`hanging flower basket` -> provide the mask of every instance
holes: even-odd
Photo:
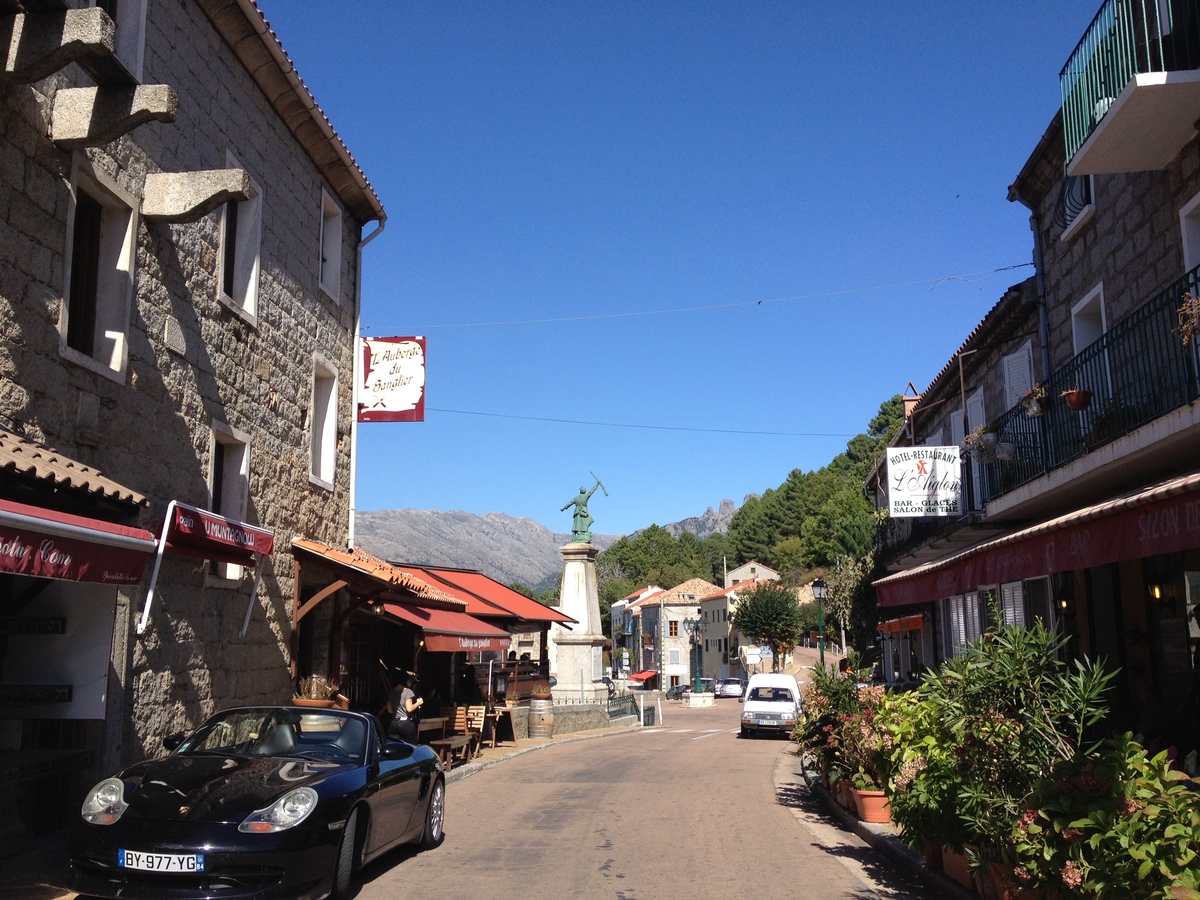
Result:
[[[1090,405],[1093,396],[1093,392],[1088,390],[1075,389],[1071,389],[1062,392],[1062,396],[1066,401],[1068,407],[1075,411],[1082,411],[1087,409]]]
[[[973,459],[983,464],[989,464],[995,462],[997,458],[998,436],[993,432],[984,431],[981,426],[963,438],[962,445],[963,450]]]
[[[1014,443],[1005,441],[1001,441],[995,445],[995,455],[997,460],[1004,461],[1012,461],[1016,459],[1017,455],[1017,449]]]
[[[1030,388],[1021,399],[1019,402],[1028,416],[1032,418],[1040,417],[1044,412],[1043,400],[1044,402],[1047,392],[1044,383],[1039,383]]]

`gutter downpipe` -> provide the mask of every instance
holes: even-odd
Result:
[[[356,267],[354,301],[354,329],[352,341],[352,370],[353,374],[350,434],[351,439],[348,505],[348,522],[347,547],[352,550],[355,546],[357,487],[358,416],[359,404],[359,391],[362,378],[362,354],[360,350],[361,335],[362,277],[362,265],[363,249],[384,231],[386,224],[386,214],[378,220],[378,227],[365,237],[360,239],[356,247]]]
[[[1051,371],[1050,364],[1048,325],[1046,308],[1043,266],[1043,250],[1039,216],[1035,208],[1025,199],[1014,185],[1010,190],[1011,198],[1030,210],[1029,224],[1033,235],[1033,262],[1035,269],[1035,281],[1037,297],[1039,338],[1041,345],[1042,378],[1046,379]]]

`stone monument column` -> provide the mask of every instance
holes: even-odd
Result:
[[[560,598],[560,610],[577,622],[569,630],[556,623],[551,636],[555,646],[554,657],[556,684],[551,691],[556,702],[598,702],[607,698],[607,687],[602,681],[604,637],[600,620],[598,586],[595,561],[600,549],[591,544],[590,526],[595,522],[588,510],[588,502],[598,488],[607,496],[607,490],[593,472],[596,484],[589,490],[582,486],[578,495],[567,502],[560,511],[573,508],[572,541],[559,549],[565,559]]]
[[[601,681],[603,673],[603,646],[605,642],[600,619],[598,589],[595,561],[600,549],[590,543],[574,541],[560,548],[564,561],[560,610],[578,622],[568,630],[557,623],[551,633],[556,647],[556,684],[552,691],[555,700],[565,702],[599,702],[608,698],[607,686]]]

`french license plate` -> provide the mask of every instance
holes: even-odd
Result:
[[[118,849],[118,865],[125,868],[146,871],[174,873],[202,873],[206,870],[204,854],[164,854],[140,852]]]
[[[757,724],[760,726],[774,726],[778,724],[776,721],[767,719],[760,719]]]

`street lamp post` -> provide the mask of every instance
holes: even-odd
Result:
[[[696,694],[700,693],[700,639],[706,628],[706,623],[698,619],[684,619],[683,624],[685,632],[690,636],[693,646],[693,690]]]
[[[818,604],[818,637],[819,657],[820,664],[823,670],[825,661],[824,652],[824,631],[823,604],[827,594],[827,587],[823,579],[818,578],[812,584],[813,595]]]

